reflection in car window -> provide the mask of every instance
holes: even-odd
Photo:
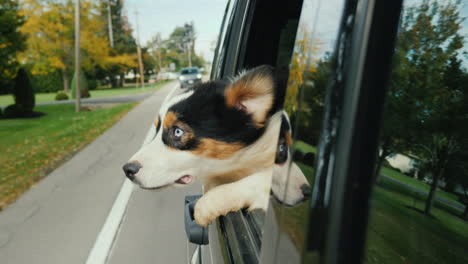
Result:
[[[314,163],[323,117],[323,111],[325,92],[329,77],[331,56],[338,32],[344,1],[339,0],[325,2],[315,1],[304,1],[303,8],[296,37],[294,51],[290,65],[290,70],[285,102],[285,109],[290,117],[294,138],[294,142],[292,146],[293,162],[291,166],[288,181],[285,188],[285,196],[290,196],[294,194],[297,180],[297,175],[293,172],[296,164],[305,176],[311,185],[313,181]],[[306,252],[305,243],[310,202],[305,202],[298,206],[288,208],[274,204],[279,226],[282,230],[279,241],[279,248],[277,252],[276,263],[284,263],[285,256],[280,255],[287,250],[281,250],[288,248],[287,263],[299,263],[303,254],[303,263],[311,260],[312,256]]]
[[[371,199],[371,208],[368,229],[365,263],[468,263],[468,140],[467,136],[468,120],[468,61],[466,55],[468,48],[467,38],[468,22],[464,20],[468,15],[468,7],[456,1],[407,1],[401,18],[383,125],[380,142],[380,149],[375,171],[375,185]]]

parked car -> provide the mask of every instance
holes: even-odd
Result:
[[[374,263],[466,263],[468,257],[462,248],[467,242],[467,238],[452,239],[462,231],[443,224],[441,220],[450,217],[447,223],[455,222],[468,229],[468,223],[450,215],[456,210],[440,212],[440,219],[435,220],[419,212],[425,201],[408,188],[395,177],[393,181],[376,183],[375,172],[380,145],[379,137],[384,122],[391,122],[383,114],[400,18],[403,6],[401,0],[391,1],[352,0],[332,1],[294,0],[232,0],[227,3],[212,66],[211,79],[227,79],[246,69],[265,64],[274,66],[278,81],[279,96],[284,97],[284,107],[290,116],[293,129],[294,151],[299,151],[302,157],[309,153],[312,158],[295,160],[313,186],[312,199],[297,207],[287,208],[272,199],[267,213],[240,211],[221,217],[206,230],[193,225],[191,210],[186,209],[186,232],[189,239],[190,263]],[[437,210],[444,210],[450,204],[440,205]],[[450,243],[438,243],[439,239]],[[194,205],[187,201],[188,208]]]
[[[202,74],[198,68],[194,67],[189,67],[191,68],[184,68],[180,71],[179,80],[179,81],[181,88],[186,88],[193,85],[201,82],[202,78]]]

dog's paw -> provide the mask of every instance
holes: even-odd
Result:
[[[198,200],[195,206],[194,213],[194,217],[197,224],[201,226],[206,227],[220,215],[216,213],[206,200],[207,199],[202,199]]]

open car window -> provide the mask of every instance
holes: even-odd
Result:
[[[310,206],[310,200],[305,201],[293,207],[286,205],[278,200],[294,201],[301,198],[304,180],[312,185],[316,166],[315,161],[319,146],[320,134],[322,128],[326,91],[332,69],[331,61],[339,31],[339,25],[343,10],[344,1],[340,0],[324,2],[306,0],[303,4],[301,16],[298,22],[298,30],[295,38],[293,54],[289,66],[289,73],[284,108],[290,117],[293,134],[293,143],[291,147],[292,162],[287,170],[287,175],[279,193],[284,196],[272,198],[272,210],[268,213],[274,215],[268,219],[276,224],[266,226],[265,232],[277,233],[277,240],[264,248],[262,260],[266,263],[301,263],[302,255],[306,248]],[[270,226],[278,226],[276,231],[270,230]],[[306,254],[304,262],[312,257]],[[278,248],[273,251],[269,248]]]
[[[468,62],[463,54],[466,50],[468,23],[459,19],[467,16],[467,7],[455,1],[405,1],[399,27],[380,140],[379,145],[380,149],[374,172],[375,182],[370,202],[370,210],[364,261],[368,263],[468,263],[468,194],[467,109],[468,81],[467,76]],[[464,34],[464,40],[458,38]]]

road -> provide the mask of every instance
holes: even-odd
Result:
[[[119,103],[134,102],[143,100],[147,98],[153,94],[155,92],[147,92],[145,93],[133,94],[117,96],[98,98],[87,98],[81,99],[81,103],[84,104],[98,104],[115,103]],[[62,101],[56,101],[40,103],[37,103],[36,106],[46,105],[69,104],[75,104],[76,100],[64,100]]]
[[[176,189],[159,192],[143,191],[130,185],[129,199],[123,219],[112,219],[111,209],[114,210],[116,198],[120,197],[121,189],[126,181],[121,168],[131,155],[140,147],[148,128],[152,123],[156,113],[166,95],[175,84],[174,81],[147,98],[124,117],[119,122],[64,164],[28,191],[16,202],[0,213],[0,259],[2,263],[14,264],[19,263],[86,263],[98,237],[107,232],[102,232],[103,228],[110,221],[118,224],[117,237],[110,237],[110,241],[114,241],[112,253],[108,257],[107,263],[186,263],[187,244],[184,231],[183,218],[183,197],[187,194],[200,193],[199,185],[184,189]]]

